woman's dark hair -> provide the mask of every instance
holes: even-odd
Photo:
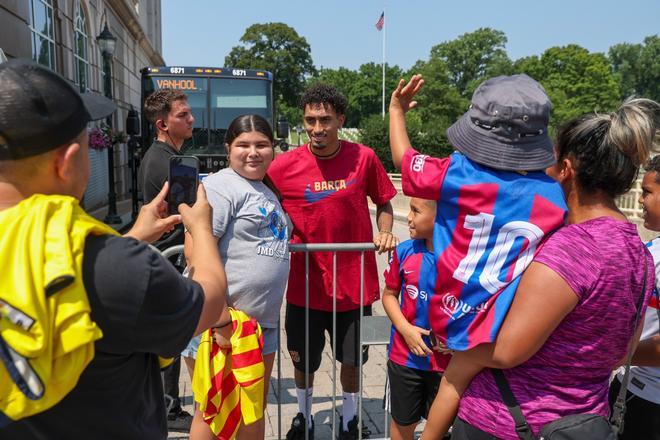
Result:
[[[633,99],[624,102],[617,111],[607,114],[589,114],[570,121],[563,126],[558,133],[556,150],[558,161],[570,156],[573,160],[579,187],[589,193],[601,191],[613,198],[629,191],[637,176],[640,166],[646,162],[656,142],[660,105],[652,100],[644,99]]]
[[[225,143],[227,148],[229,148],[234,140],[243,133],[256,132],[260,133],[267,137],[274,147],[274,137],[272,129],[267,120],[260,116],[255,114],[240,115],[230,123],[225,135]],[[279,201],[282,201],[281,194],[267,174],[264,177],[263,182],[276,196]]]
[[[346,97],[335,88],[325,83],[317,82],[307,89],[301,99],[300,103],[300,107],[303,112],[308,104],[319,104],[325,107],[328,103],[332,107],[337,115],[345,115],[346,109],[348,103]]]
[[[272,129],[267,120],[260,116],[255,114],[240,115],[230,123],[225,135],[225,142],[228,147],[241,134],[255,131],[265,135],[274,144],[274,137]]]
[[[644,166],[646,172],[655,172],[657,173],[655,177],[655,179],[656,183],[660,183],[660,155],[657,155],[650,159],[648,163]]]

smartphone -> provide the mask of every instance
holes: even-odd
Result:
[[[199,178],[199,170],[200,164],[198,159],[193,156],[171,156],[169,164],[169,190],[167,198],[168,208],[170,214],[178,214],[178,208],[179,204],[184,203],[191,206],[195,203]]]
[[[431,348],[433,348],[438,346],[438,342],[436,337],[432,330],[431,330],[428,336],[429,341],[431,345]]]

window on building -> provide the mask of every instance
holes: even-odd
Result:
[[[36,61],[55,70],[55,38],[53,14],[53,0],[30,0],[30,15],[31,23],[30,27],[32,35],[32,58]]]
[[[76,10],[74,24],[75,35],[74,44],[74,51],[76,75],[76,82],[79,86],[81,91],[84,92],[89,89],[89,78],[88,37],[86,16],[82,4],[79,2]]]

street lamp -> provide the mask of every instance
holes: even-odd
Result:
[[[101,33],[96,39],[99,45],[103,59],[104,82],[105,96],[112,101],[112,88],[111,65],[112,60],[115,50],[117,38],[110,32],[106,20],[104,28]],[[109,177],[108,212],[104,220],[105,223],[112,224],[119,224],[123,221],[117,213],[114,172],[114,145],[112,142],[108,149],[108,171]],[[112,128],[112,116],[108,115],[106,122],[108,127]]]

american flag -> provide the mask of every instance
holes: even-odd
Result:
[[[380,31],[383,29],[384,23],[384,12],[382,12],[378,20],[375,25],[375,26],[379,32]]]

